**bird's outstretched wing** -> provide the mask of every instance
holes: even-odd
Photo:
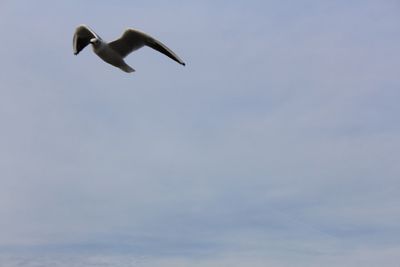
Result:
[[[74,54],[76,55],[87,46],[92,38],[96,38],[101,39],[96,33],[87,26],[85,25],[81,25],[76,28],[73,38],[73,46]]]
[[[125,57],[130,53],[144,46],[148,46],[162,53],[182,65],[186,64],[171,50],[166,46],[159,41],[152,37],[147,34],[135,29],[130,28],[126,30],[120,38],[114,41],[109,43],[109,46],[117,52],[123,57]]]

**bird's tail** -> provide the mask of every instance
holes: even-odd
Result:
[[[129,66],[129,65],[126,64],[122,66],[121,65],[120,69],[128,73],[131,73],[135,71],[134,69]]]

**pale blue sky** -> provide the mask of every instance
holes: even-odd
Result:
[[[0,84],[0,263],[11,267],[54,266],[144,266],[205,267],[228,266],[397,266],[400,259],[400,154],[400,79],[398,74],[400,67],[400,4],[396,1],[236,1],[230,3],[219,1],[41,1],[1,1],[0,6],[0,33],[2,37]],[[130,75],[104,63],[87,48],[76,57],[72,50],[72,35],[76,26],[83,23],[87,24],[106,40],[114,40],[128,27],[136,27],[159,39],[175,51],[188,65],[184,67],[146,47],[129,56],[126,61],[137,71]]]

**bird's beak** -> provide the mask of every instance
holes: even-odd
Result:
[[[91,44],[95,43],[97,40],[96,38],[92,38],[90,41]]]

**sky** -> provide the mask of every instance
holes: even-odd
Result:
[[[400,3],[394,0],[317,1],[313,0],[289,1],[178,1],[48,1],[21,1],[1,0],[0,5],[0,59],[0,265],[11,267],[86,267],[90,266],[141,267],[334,266],[397,266],[400,259],[400,104],[400,75]],[[114,41],[128,27],[138,28],[161,40],[188,64],[184,67],[150,48],[142,48],[125,59],[137,72],[128,74],[101,61],[88,47],[77,56],[73,56],[72,39],[75,27],[86,23],[105,40]]]

